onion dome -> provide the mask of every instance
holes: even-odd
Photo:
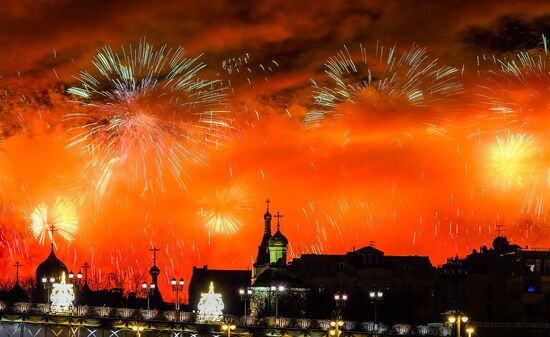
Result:
[[[160,270],[156,265],[155,263],[150,269],[149,272],[152,276],[158,276],[160,274]]]
[[[65,264],[60,260],[56,257],[52,243],[50,253],[46,260],[39,264],[36,270],[36,276],[37,284],[41,284],[43,276],[49,278],[54,277],[56,282],[60,281],[62,273],[68,274],[68,270]]]
[[[272,216],[269,211],[269,206],[270,200],[268,200],[270,199],[266,200],[266,213],[264,215],[264,220],[271,220],[272,218]]]
[[[287,246],[288,244],[288,240],[280,231],[279,225],[278,224],[276,233],[269,239],[268,244],[270,247],[277,246]]]

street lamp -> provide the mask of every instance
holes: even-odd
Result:
[[[277,286],[271,286],[271,291],[274,292],[275,296],[275,302],[276,306],[275,311],[275,316],[276,326],[280,325],[279,324],[278,315],[278,295],[279,293],[283,293],[285,291],[285,287],[281,285]]]
[[[81,282],[83,276],[81,271],[80,271],[75,275],[71,270],[68,275],[70,280],[74,285],[76,289],[78,289],[80,288]]]
[[[180,310],[179,299],[179,292],[183,290],[184,284],[184,280],[182,277],[178,282],[174,276],[171,281],[172,289],[176,294],[176,297],[175,310],[178,311]]]
[[[383,298],[384,294],[382,291],[370,291],[369,293],[369,297],[374,304],[374,321],[375,327],[377,324],[378,317],[377,312],[377,305],[379,301]]]
[[[467,323],[469,319],[467,316],[462,314],[463,313],[457,313],[457,315],[452,315],[448,317],[448,321],[451,325],[451,326],[456,323],[457,327],[457,337],[460,337],[461,335],[461,323]],[[472,331],[473,333],[473,328]]]
[[[47,290],[47,301],[48,307],[50,304],[50,291],[52,288],[55,281],[55,279],[53,276],[49,277],[43,276],[41,279],[43,286],[44,289]]]
[[[468,335],[468,337],[471,337],[473,332],[474,332],[474,328],[470,326],[466,328],[466,332]]]
[[[236,329],[236,326],[233,324],[224,323],[222,326],[222,329],[225,331],[227,331],[227,336],[230,337],[231,335],[231,331]]]
[[[239,288],[239,292],[241,299],[244,303],[244,318],[245,326],[247,323],[247,301],[252,294],[252,290],[248,288],[245,289],[241,288],[240,290]]]
[[[341,333],[342,333],[341,328],[344,324],[344,321],[337,319],[339,320],[331,321],[330,324],[329,334],[330,336],[339,337]]]
[[[156,286],[157,285],[153,283],[149,284],[145,281],[142,284],[142,288],[145,293],[147,296],[147,308],[148,318],[150,318],[150,297],[151,293],[155,290]]]
[[[334,296],[334,297],[336,304],[336,315],[338,319],[341,318],[341,312],[348,298],[348,295],[344,293],[343,294],[337,293]]]
[[[132,330],[136,332],[137,337],[141,337],[141,332],[143,332],[144,328],[143,326],[139,325],[140,326],[136,325],[133,325],[132,328]]]

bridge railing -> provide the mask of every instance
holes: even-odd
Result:
[[[283,317],[261,317],[225,315],[207,320],[193,312],[188,312],[171,310],[165,311],[127,308],[101,307],[86,306],[78,305],[68,312],[63,313],[59,315],[81,318],[110,318],[128,320],[158,322],[171,322],[197,324],[219,324],[223,322],[231,322],[240,327],[250,327],[292,329],[328,330],[330,326],[330,320],[322,319],[291,318]],[[397,324],[389,325],[382,323],[345,321],[342,330],[370,333],[385,333],[401,335],[444,336],[451,336],[451,329],[449,325],[440,323],[434,323],[416,326],[405,324]],[[50,306],[46,304],[36,304],[21,302],[11,304],[0,302],[0,313],[12,313],[42,315],[58,315],[50,312]]]

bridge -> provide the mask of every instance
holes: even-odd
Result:
[[[330,324],[330,320],[275,317],[261,318],[225,315],[220,322],[201,322],[195,313],[184,312],[102,307],[77,306],[68,314],[53,314],[49,312],[49,306],[45,304],[17,303],[10,306],[0,302],[0,337],[178,337],[229,337],[227,331],[221,330],[221,322],[231,322],[237,328],[229,333],[236,336],[257,336],[274,337],[278,336],[297,337],[327,337]],[[381,323],[345,321],[339,334],[342,337],[401,336],[451,336],[451,325],[438,323],[422,325],[397,324],[389,325]],[[550,324],[544,323],[475,323],[476,336],[546,336],[550,334]]]
[[[186,312],[146,310],[140,309],[76,306],[69,314],[53,314],[49,312],[49,306],[45,304],[16,303],[11,306],[0,304],[0,337],[145,337],[153,336],[166,337],[221,337],[228,334],[221,329],[221,322],[230,322],[237,326],[230,334],[238,336],[265,336],[320,337],[327,336],[330,324],[330,320],[275,317],[261,318],[225,315],[219,322],[201,322],[195,313]],[[339,336],[370,336],[374,335],[444,336],[450,336],[450,327],[443,324],[413,326],[405,324],[395,324],[391,326],[382,323],[345,321]]]

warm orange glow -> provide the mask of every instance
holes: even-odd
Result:
[[[485,10],[466,4],[455,7],[443,2],[421,2],[413,11],[408,4],[373,3],[368,9],[328,2],[302,4],[268,1],[253,9],[222,2],[218,6],[169,0],[162,7],[146,3],[78,6],[70,2],[8,2],[0,12],[0,131],[0,220],[0,246],[3,252],[0,268],[8,276],[16,259],[22,262],[21,275],[31,275],[49,251],[32,237],[30,216],[39,204],[70,199],[79,222],[73,241],[56,240],[57,254],[75,274],[88,261],[94,286],[139,289],[152,265],[151,246],[161,247],[156,259],[161,272],[158,283],[166,299],[173,297],[169,280],[176,276],[189,280],[193,265],[215,268],[251,268],[263,231],[264,199],[271,199],[271,211],[283,213],[281,230],[289,240],[288,260],[306,253],[343,253],[372,243],[389,255],[428,255],[436,265],[450,256],[467,254],[494,239],[496,225],[504,225],[509,240],[521,246],[550,246],[547,212],[550,198],[550,136],[548,56],[537,42],[524,55],[466,43],[464,36],[479,26],[489,30],[499,17],[519,13],[529,22],[548,10],[548,5],[534,3],[528,10],[522,4],[495,4]],[[102,145],[95,148],[87,126],[65,116],[75,114],[97,117],[95,126],[106,127],[105,111],[67,94],[67,88],[81,86],[74,76],[85,70],[95,72],[92,61],[101,47],[109,44],[116,52],[145,38],[154,47],[183,45],[187,56],[200,58],[206,65],[199,77],[224,85],[222,105],[201,107],[207,117],[209,109],[229,110],[225,125],[211,125],[183,138],[187,144],[201,143],[200,153],[177,146],[171,125],[185,122],[166,109],[166,94],[139,98],[123,128],[101,138]],[[354,56],[361,58],[360,42],[374,68],[364,67],[331,81],[323,64],[346,45]],[[320,106],[314,102],[317,88],[353,93],[353,99],[335,99],[330,111],[342,118],[327,118],[314,127],[305,127],[303,117]],[[399,56],[425,49],[421,64],[426,76],[415,76],[415,62]],[[75,127],[86,140],[71,148]],[[384,49],[384,60],[371,62],[382,45],[396,49]],[[463,91],[445,87],[448,79],[463,86]],[[152,135],[142,131],[153,127],[159,132]],[[197,115],[180,113],[194,121]]]

